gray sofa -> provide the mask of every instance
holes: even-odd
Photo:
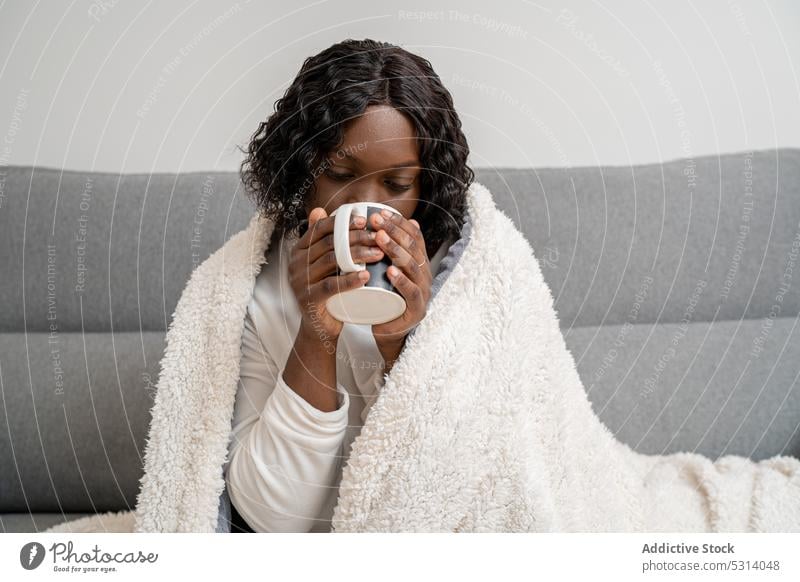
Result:
[[[631,167],[579,167],[564,169],[477,169],[477,178],[531,241],[556,301],[562,329],[594,409],[617,438],[648,454],[693,451],[715,458],[729,453],[761,459],[780,454],[800,457],[800,343],[796,329],[800,304],[800,149],[783,149],[688,159]],[[113,174],[10,166],[0,170],[0,240],[2,244],[0,290],[0,386],[3,410],[0,416],[0,531],[37,532],[55,523],[96,512],[131,508],[135,504],[149,419],[166,330],[183,287],[194,267],[245,225],[254,210],[242,193],[236,173]]]

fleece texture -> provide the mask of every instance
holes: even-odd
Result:
[[[800,532],[800,460],[782,455],[759,461],[729,454],[713,461],[697,453],[641,454],[618,440],[594,413],[558,325],[553,299],[528,240],[495,204],[488,189],[474,182],[467,193],[472,232],[459,260],[430,301],[426,313],[391,370],[356,439],[344,467],[332,523],[332,532]],[[238,377],[239,350],[245,312],[272,233],[272,224],[258,215],[195,270],[179,302],[170,327],[145,455],[145,470],[135,512],[108,513],[61,524],[46,531],[106,531],[114,528],[145,532],[215,532],[219,500],[224,487],[223,472]]]

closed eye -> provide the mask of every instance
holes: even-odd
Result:
[[[354,175],[350,173],[344,173],[328,170],[324,173],[332,180],[341,182],[345,182],[353,179]],[[400,184],[390,180],[388,180],[384,183],[392,190],[399,193],[405,192],[409,190],[413,187],[413,184]]]
[[[333,171],[328,171],[327,174],[331,179],[339,181],[346,181],[352,179],[353,175],[352,174],[332,172]]]
[[[412,188],[412,184],[406,185],[398,184],[394,182],[388,181],[386,183],[389,187],[391,189],[398,192],[404,192],[409,190]]]

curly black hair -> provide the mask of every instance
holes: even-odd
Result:
[[[301,225],[307,221],[305,193],[313,186],[312,172],[326,156],[342,143],[345,123],[362,114],[368,106],[388,104],[410,118],[416,128],[420,156],[421,200],[413,217],[418,221],[428,248],[436,250],[451,235],[458,239],[466,210],[466,191],[474,179],[474,171],[466,164],[469,148],[450,94],[434,71],[429,61],[392,44],[368,39],[360,40],[346,39],[305,60],[300,71],[283,96],[275,102],[275,110],[252,136],[240,168],[241,178],[247,193],[262,214],[275,221],[275,235],[282,237],[290,233],[302,234]]]

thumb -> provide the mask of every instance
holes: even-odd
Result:
[[[316,222],[322,219],[327,217],[327,212],[321,207],[316,207],[309,213],[309,227],[313,226]]]

